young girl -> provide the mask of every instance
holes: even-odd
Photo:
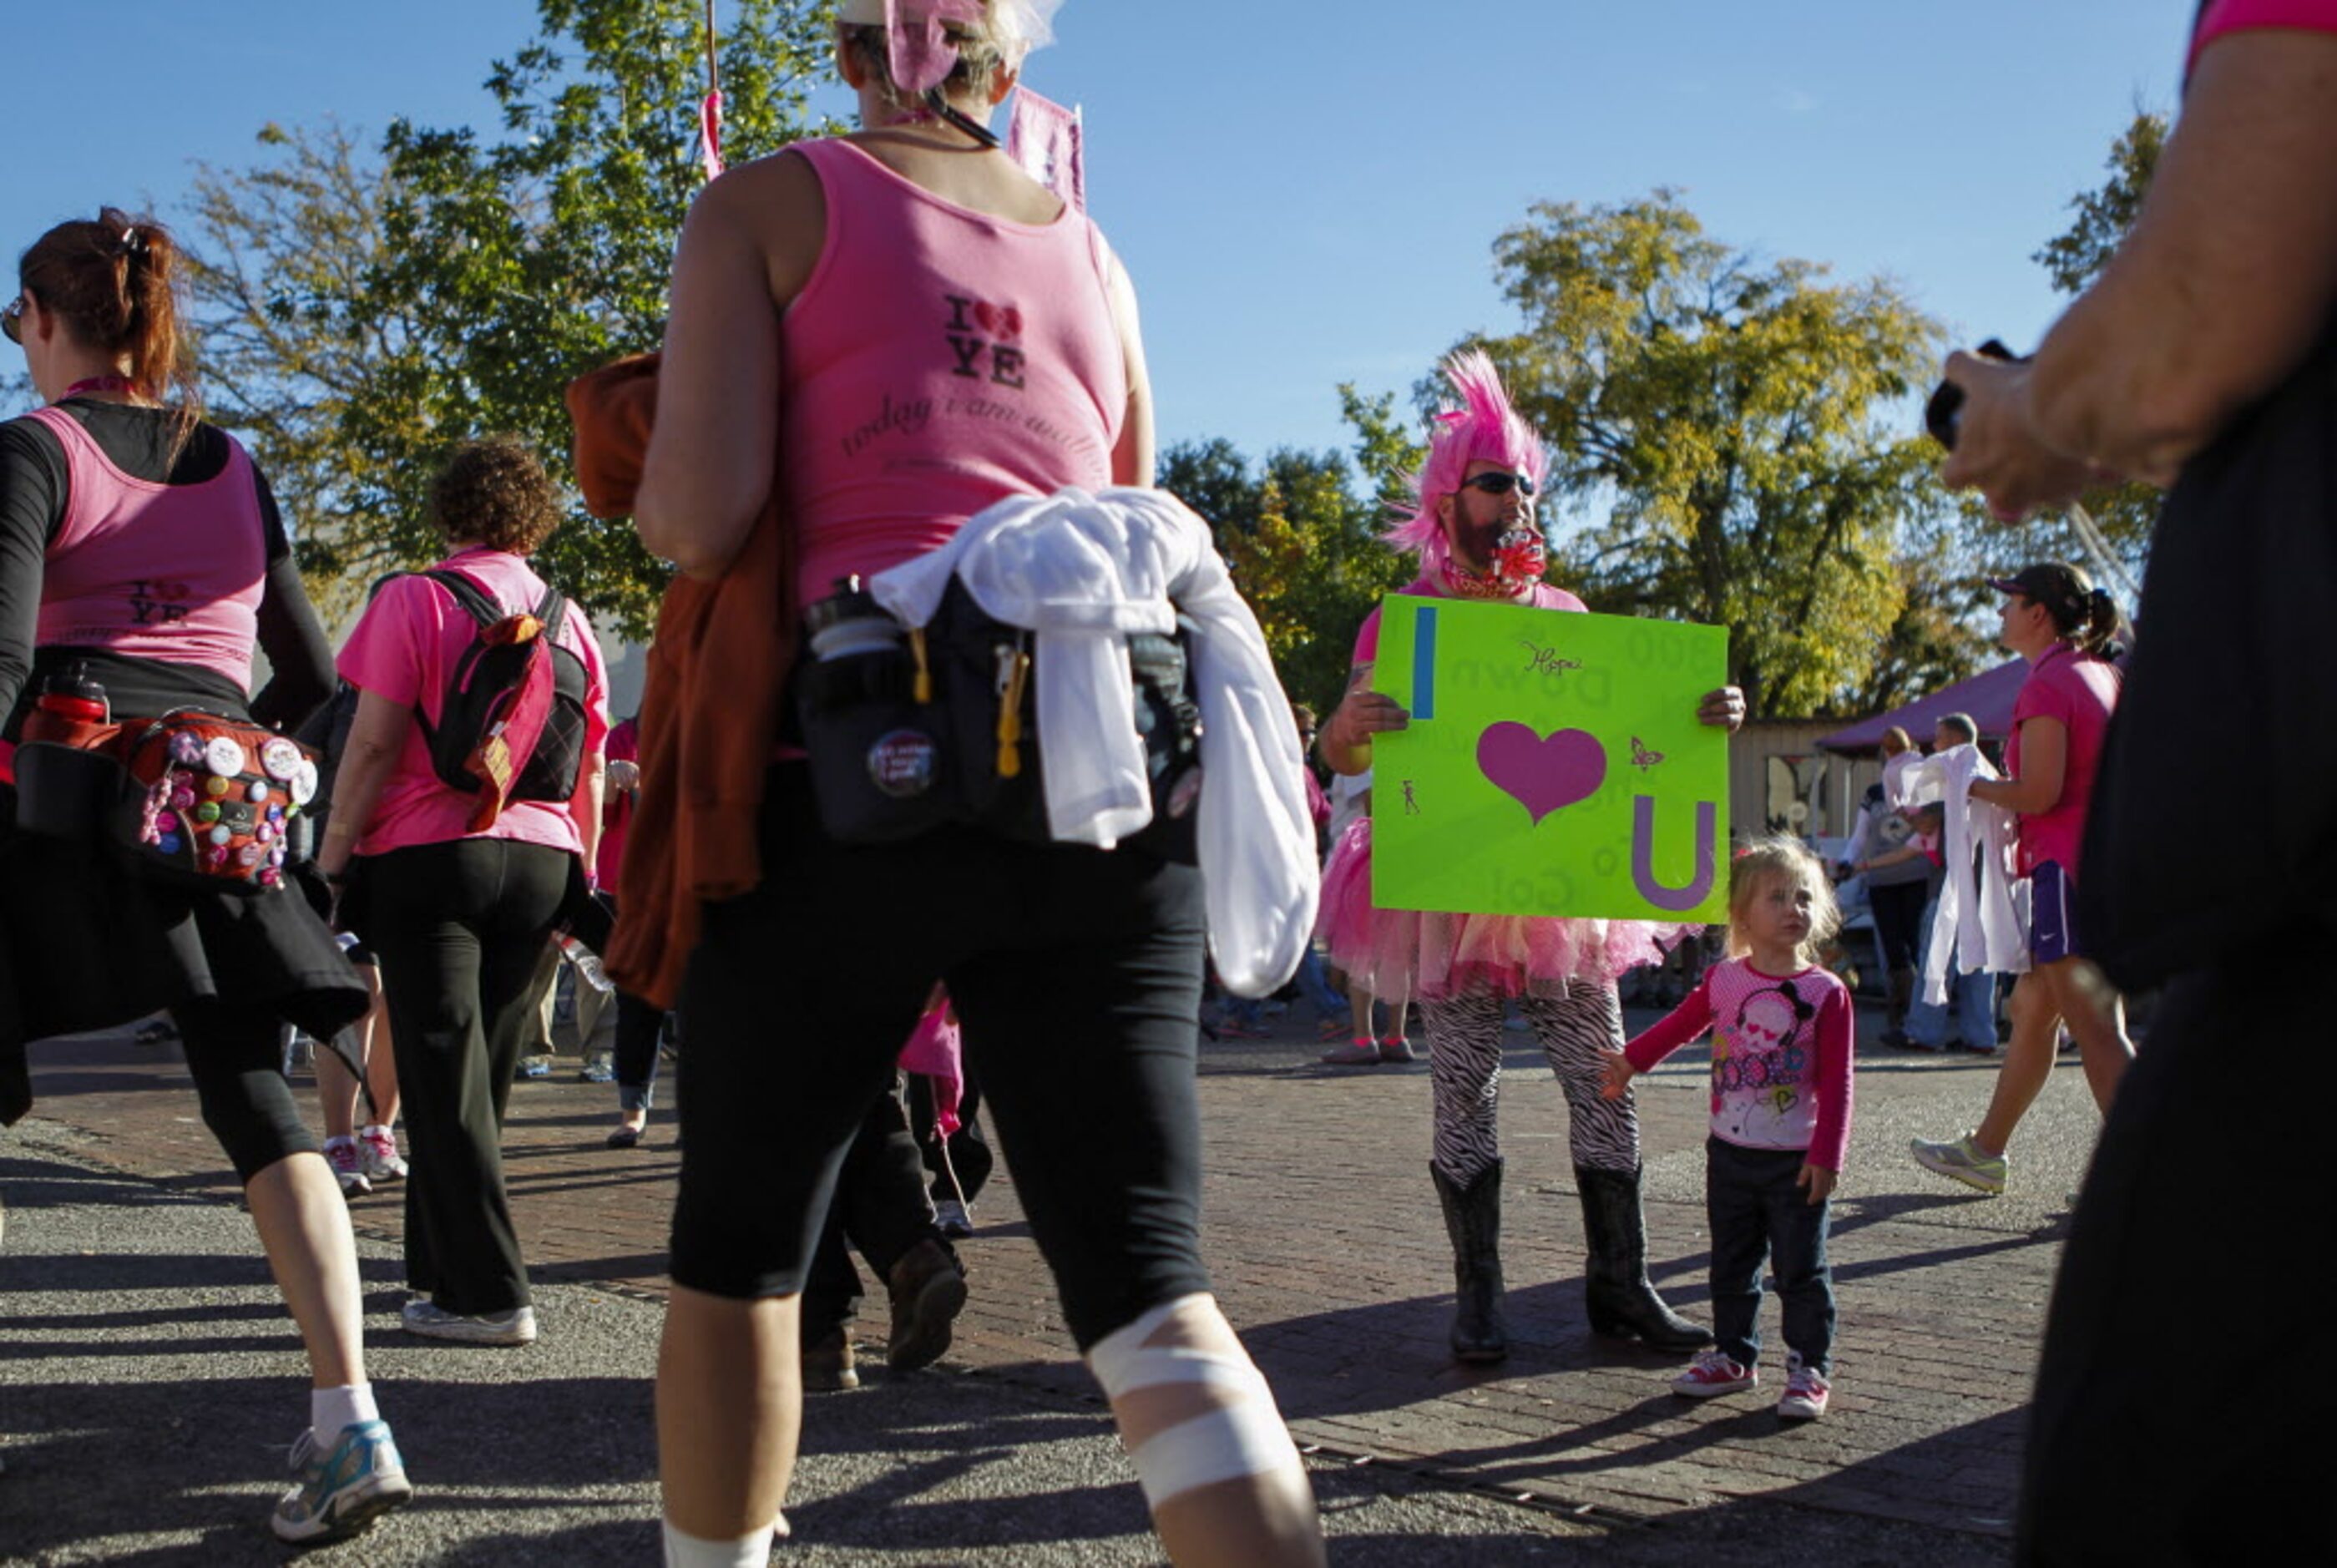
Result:
[[[1839,979],[1815,965],[1812,956],[1833,933],[1839,915],[1816,857],[1794,839],[1772,838],[1757,841],[1734,862],[1730,898],[1730,958],[1712,968],[1677,1010],[1607,1059],[1606,1096],[1620,1097],[1632,1078],[1713,1028],[1711,1135],[1707,1142],[1707,1210],[1713,1241],[1710,1278],[1716,1339],[1672,1386],[1679,1395],[1701,1399],[1755,1386],[1763,1263],[1773,1254],[1783,1300],[1787,1374],[1779,1416],[1809,1420],[1824,1415],[1829,1398],[1830,1349],[1835,1317],[1826,1251],[1829,1206],[1851,1128],[1853,1028],[1852,1001]]]

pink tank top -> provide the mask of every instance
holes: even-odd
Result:
[[[65,518],[46,548],[35,644],[80,647],[215,671],[248,692],[267,562],[263,519],[250,461],[240,445],[229,438],[229,461],[217,476],[200,484],[176,485],[137,479],[118,470],[77,420],[60,409],[45,407],[31,414],[58,437],[66,460],[70,493]]]
[[[838,575],[875,573],[937,547],[968,517],[1008,495],[1107,486],[1128,399],[1127,372],[1107,293],[1105,248],[1093,224],[1071,210],[1046,226],[1018,223],[962,208],[918,187],[847,141],[824,139],[796,145],[821,181],[826,209],[825,246],[809,280],[785,314],[782,468],[800,544],[799,595],[805,604],[826,595]]]

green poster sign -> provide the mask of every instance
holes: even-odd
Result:
[[[1454,912],[1719,923],[1726,918],[1727,734],[1696,720],[1701,697],[1726,682],[1726,631],[1717,627],[1393,594],[1384,600],[1373,686],[1408,710],[1410,727],[1374,740],[1373,901],[1381,907]]]

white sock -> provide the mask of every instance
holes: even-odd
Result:
[[[320,1442],[328,1442],[347,1426],[379,1419],[379,1413],[369,1381],[337,1387],[311,1390],[311,1428]]]
[[[382,1124],[367,1124],[361,1129],[361,1135],[368,1137],[376,1134],[390,1136],[392,1132],[391,1127]]]
[[[775,1527],[767,1526],[733,1542],[706,1541],[680,1533],[669,1520],[663,1526],[666,1568],[767,1568],[775,1534]]]
[[[329,1150],[336,1147],[354,1147],[356,1139],[354,1135],[329,1136],[325,1142],[325,1149]]]

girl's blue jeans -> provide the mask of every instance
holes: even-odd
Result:
[[[1748,1368],[1757,1363],[1761,1343],[1758,1324],[1764,1262],[1773,1263],[1783,1303],[1784,1339],[1807,1367],[1822,1374],[1829,1372],[1831,1347],[1836,1318],[1827,1253],[1830,1202],[1812,1205],[1796,1180],[1808,1157],[1804,1150],[1751,1150],[1711,1137],[1707,1142],[1707,1214],[1713,1241],[1709,1277],[1717,1345],[1720,1349]]]

